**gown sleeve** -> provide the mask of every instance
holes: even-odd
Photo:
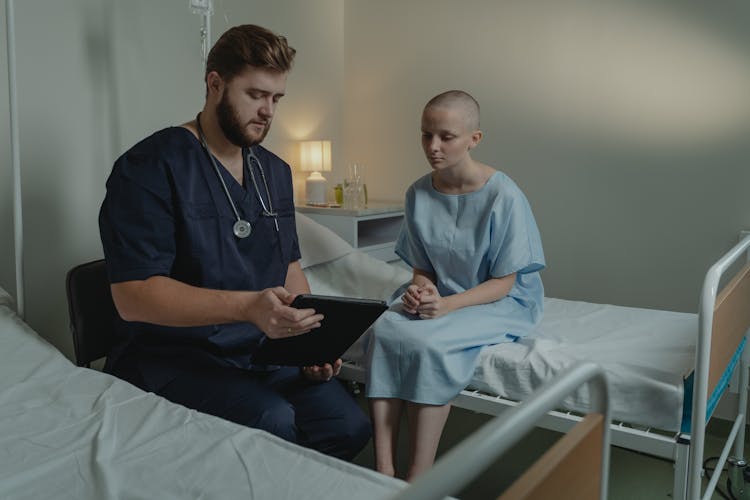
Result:
[[[415,213],[416,205],[415,187],[413,184],[407,192],[405,199],[405,215],[403,224],[395,248],[395,253],[414,269],[425,271],[434,275],[435,271],[433,266],[430,261],[425,250],[424,243],[420,237],[416,226]]]
[[[495,277],[502,277],[514,273],[524,274],[539,271],[545,267],[545,260],[542,247],[540,234],[528,201],[519,188],[515,187],[508,194],[496,202],[491,220],[490,246],[488,256],[490,263],[490,276]]]

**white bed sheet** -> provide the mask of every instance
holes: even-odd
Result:
[[[251,429],[177,405],[108,375],[75,366],[34,332],[8,306],[0,306],[0,498],[7,499],[153,499],[217,498],[278,499],[386,498],[405,484],[365,469],[286,442],[265,432]]]
[[[604,367],[610,384],[612,417],[616,420],[671,431],[678,430],[682,419],[683,379],[693,368],[698,327],[697,314],[673,312],[545,298],[545,313],[541,325],[526,338],[514,343],[484,348],[470,387],[492,394],[520,401],[564,368],[585,360],[597,362]],[[332,261],[306,268],[305,272],[314,293],[385,299],[400,285],[411,278],[411,272],[399,265],[387,264],[360,252],[353,252]],[[564,409],[583,412],[589,410],[588,388],[583,387],[564,401]],[[349,361],[360,362],[363,356],[361,340],[344,355]]]
[[[482,353],[470,387],[520,401],[542,383],[566,367],[588,360],[599,363],[606,371],[610,389],[610,406],[613,419],[671,431],[679,430],[682,418],[683,402],[683,379],[693,370],[698,326],[697,315],[691,314],[545,298],[545,314],[540,326],[530,335],[515,343],[488,347]],[[591,410],[588,388],[584,386],[563,402],[565,409],[583,412]]]

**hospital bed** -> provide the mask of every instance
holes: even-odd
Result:
[[[0,288],[0,499],[185,499],[189,498],[216,499],[382,499],[391,497],[406,484],[363,468],[284,441],[266,432],[245,427],[177,405],[104,373],[76,366],[34,332],[14,311],[9,295]]]
[[[472,382],[452,403],[456,406],[495,416],[523,400],[544,381],[555,377],[561,370],[584,361],[593,361],[604,366],[610,384],[612,423],[612,445],[675,461],[673,498],[700,498],[705,426],[736,368],[739,364],[739,408],[716,470],[721,470],[732,446],[734,456],[741,458],[743,454],[745,411],[747,404],[748,370],[743,350],[750,319],[750,264],[741,268],[719,294],[719,283],[725,273],[743,259],[750,245],[750,236],[717,261],[706,274],[698,314],[692,314],[545,298],[545,314],[541,325],[531,334],[515,343],[484,348]],[[384,299],[400,285],[411,278],[411,272],[400,264],[388,264],[356,251],[326,228],[298,213],[297,218],[305,272],[314,293]],[[583,387],[564,400],[557,410],[549,412],[539,426],[564,433],[581,420],[580,414],[591,409],[590,393]],[[359,382],[364,382],[362,341],[346,352],[342,377]],[[705,494],[709,498],[719,477],[717,473],[707,487]]]

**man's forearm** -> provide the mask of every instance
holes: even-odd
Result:
[[[249,321],[249,312],[259,292],[245,291],[228,291],[207,289],[192,286],[164,276],[153,276],[145,280],[131,281],[113,284],[111,288],[115,305],[121,317],[127,321],[145,322],[167,326],[198,326],[245,321]]]

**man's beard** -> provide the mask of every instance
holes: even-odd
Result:
[[[229,102],[225,93],[216,108],[217,120],[220,127],[225,137],[234,145],[240,147],[249,147],[261,143],[265,137],[270,127],[270,122],[264,129],[259,139],[252,139],[245,131],[245,126],[242,125],[234,108]]]

